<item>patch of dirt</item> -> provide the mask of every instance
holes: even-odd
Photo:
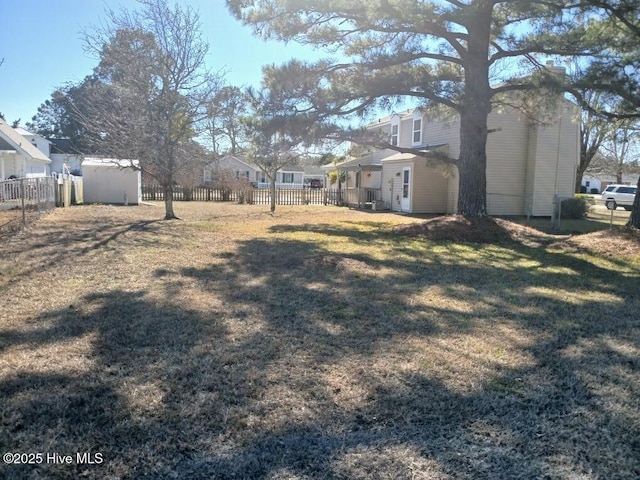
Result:
[[[532,246],[539,246],[549,243],[558,237],[541,232],[533,228],[503,219],[487,217],[479,218],[468,218],[461,215],[448,215],[426,220],[422,222],[394,227],[393,231],[402,235],[414,237],[422,237],[432,240],[445,240],[457,242],[484,243],[506,243],[515,242],[522,243]]]
[[[614,229],[573,236],[561,242],[556,242],[551,245],[551,248],[565,251],[587,251],[601,255],[607,256],[624,257],[640,257],[640,230],[624,228],[614,228]]]
[[[579,235],[555,235],[542,232],[534,228],[504,219],[487,217],[474,219],[458,215],[448,215],[429,219],[420,223],[400,225],[393,228],[394,233],[412,237],[422,237],[430,240],[477,243],[484,244],[519,243],[532,247],[547,246],[555,250],[571,252],[587,251],[593,253],[606,256],[625,257],[640,257],[640,230],[624,228],[617,228]]]

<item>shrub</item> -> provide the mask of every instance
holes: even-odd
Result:
[[[575,194],[574,198],[577,199],[583,199],[589,205],[595,205],[595,200],[591,195],[581,194]]]
[[[566,199],[562,201],[561,206],[561,217],[564,219],[582,219],[586,217],[591,208],[589,200],[583,197],[576,196],[575,198]]]

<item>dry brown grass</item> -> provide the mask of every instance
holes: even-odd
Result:
[[[0,465],[0,478],[133,478],[299,479],[306,478],[447,478],[637,478],[640,474],[639,352],[640,256],[634,249],[602,255],[576,238],[537,241],[534,233],[499,222],[500,230],[510,232],[510,241],[481,243],[436,241],[394,233],[394,227],[422,223],[421,219],[327,207],[281,207],[273,217],[262,207],[219,204],[178,203],[175,209],[183,221],[160,221],[162,207],[77,207],[53,211],[23,235],[0,246],[0,450],[4,452],[102,453],[105,462],[98,465]]]

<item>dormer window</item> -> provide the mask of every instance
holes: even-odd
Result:
[[[419,111],[415,111],[413,117],[412,140],[412,146],[420,146],[422,143],[422,113]]]
[[[390,144],[394,146],[398,146],[399,145],[400,129],[400,120],[399,118],[396,114],[391,120],[391,129]]]

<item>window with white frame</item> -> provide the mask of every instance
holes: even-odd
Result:
[[[287,173],[283,172],[282,175],[282,183],[294,183],[294,173]]]
[[[394,146],[398,146],[399,144],[400,130],[400,120],[398,116],[394,116],[391,120],[391,129],[390,144]]]
[[[413,117],[412,140],[412,146],[418,146],[422,144],[422,129],[423,125],[422,116],[422,111],[415,111]]]

